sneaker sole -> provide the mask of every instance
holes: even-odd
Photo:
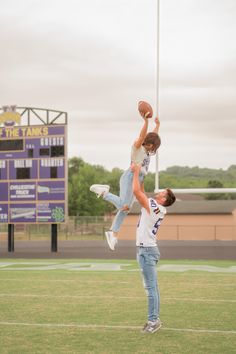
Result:
[[[112,248],[112,247],[110,243],[110,241],[109,237],[105,231],[105,234],[107,243],[109,246],[110,250],[114,251],[116,249]]]
[[[140,332],[144,333],[148,333],[152,334],[158,331],[158,329],[159,331],[162,326],[162,324],[159,325],[159,326],[152,331],[148,331],[144,329]]]
[[[161,324],[156,328],[154,328],[156,329],[149,333],[154,333],[158,331],[162,326],[162,324]]]
[[[101,192],[100,194],[93,190],[92,185],[90,188],[90,191],[96,194],[97,198],[98,198],[103,195],[102,194]],[[108,188],[108,192],[109,192],[110,186],[106,185],[103,185]]]

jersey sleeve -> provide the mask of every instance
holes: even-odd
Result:
[[[160,210],[161,208],[157,202],[153,198],[149,198],[148,201],[149,201],[150,215],[154,220],[157,219],[159,219],[161,215],[163,215],[162,211]]]

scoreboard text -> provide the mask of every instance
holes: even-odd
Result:
[[[0,127],[0,223],[59,223],[64,222],[67,212],[67,171],[66,148],[66,125],[43,125],[39,126],[28,126]]]

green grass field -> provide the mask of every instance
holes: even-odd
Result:
[[[161,319],[163,323],[162,329],[154,334],[143,334],[139,331],[146,320],[147,303],[136,261],[118,261],[106,260],[102,261],[86,260],[29,260],[1,259],[0,264],[0,353],[14,354],[55,353],[102,353],[106,354],[121,353],[195,354],[224,354],[236,353],[236,262],[224,261],[161,261],[158,275],[161,295]],[[176,269],[181,265],[197,266],[198,270],[173,271],[173,264]],[[209,265],[208,271],[199,270],[204,265]],[[164,269],[163,266],[172,266],[172,270]]]

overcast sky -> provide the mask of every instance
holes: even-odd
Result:
[[[114,167],[127,168],[130,160],[130,148],[143,123],[137,111],[137,104],[140,99],[147,100],[160,115],[162,145],[159,150],[159,165],[160,171],[171,165],[207,167],[225,169],[236,162],[236,0],[160,0],[160,76],[157,75],[157,0],[0,0],[0,39],[1,47],[0,64],[1,72],[0,105],[15,104],[23,106],[57,109],[68,112],[69,124],[69,157],[78,156],[90,163],[102,165],[110,170]],[[157,109],[157,90],[159,86],[159,104]],[[151,165],[151,170],[155,171],[155,158]],[[150,130],[155,126],[150,121]]]

